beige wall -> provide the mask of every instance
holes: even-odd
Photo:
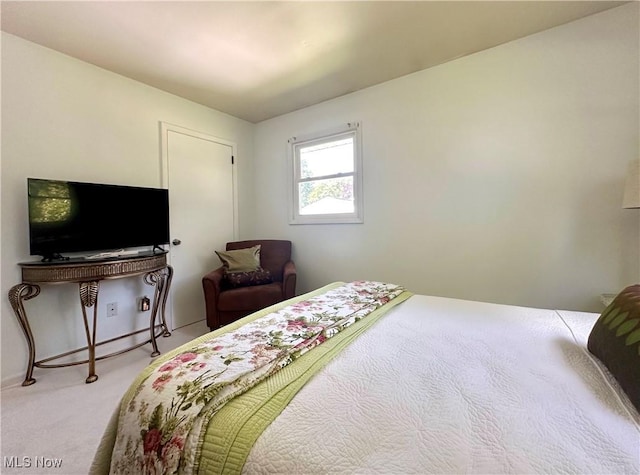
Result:
[[[246,232],[253,206],[252,124],[182,99],[7,34],[2,33],[2,240],[1,244],[2,288],[1,310],[2,356],[2,381],[22,375],[26,365],[26,342],[6,298],[9,288],[20,281],[19,267],[15,263],[35,258],[29,256],[26,199],[26,177],[36,177],[143,186],[161,186],[159,121],[163,121],[211,134],[237,143],[237,158],[239,181],[239,226],[241,235]],[[44,287],[39,297],[27,303],[37,341],[39,358],[82,346],[85,342],[76,285]],[[115,280],[101,283],[99,310],[99,341],[146,326],[148,313],[135,313],[136,298],[150,291],[136,279]],[[119,316],[105,320],[103,307],[108,302],[118,302]],[[80,375],[86,369],[79,366]]]
[[[639,155],[638,3],[634,3],[502,46],[269,121],[253,125],[130,80],[6,34],[2,34],[1,290],[4,295],[20,278],[17,262],[28,259],[25,177],[32,176],[160,187],[159,120],[215,135],[238,143],[240,238],[292,238],[299,271],[299,292],[336,280],[377,279],[400,283],[417,293],[553,308],[599,310],[598,295],[639,280],[640,212],[620,209],[625,167]],[[365,171],[365,223],[361,225],[288,225],[287,138],[324,129],[352,120],[362,121]],[[41,357],[84,344],[75,286],[54,289],[45,288],[42,295],[28,303],[37,339]],[[5,297],[1,299],[2,382],[19,380],[26,366],[26,343]],[[140,291],[138,284],[126,280],[103,283],[100,302],[118,301],[123,316]],[[99,326],[106,336],[145,324],[104,321]]]
[[[613,10],[259,124],[255,136],[256,234],[266,237],[288,236],[293,240],[299,273],[299,290],[305,291],[335,280],[376,279],[404,284],[413,292],[528,306],[599,311],[599,293],[614,292],[639,279],[639,212],[621,209],[622,189],[627,162],[639,158],[639,88],[638,3]],[[326,129],[349,121],[363,122],[365,210],[364,225],[288,225],[287,138]]]

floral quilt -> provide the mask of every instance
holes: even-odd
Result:
[[[111,464],[111,474],[168,474],[197,472],[199,454],[208,420],[230,399],[244,392],[310,350],[374,311],[404,292],[404,288],[396,285],[369,281],[359,281],[346,284],[320,295],[288,306],[250,322],[234,330],[212,338],[177,355],[160,365],[139,386],[128,404],[122,408]]]

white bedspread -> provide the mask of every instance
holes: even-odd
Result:
[[[586,352],[586,339],[598,315],[578,312],[559,312],[415,295],[390,312],[311,380],[257,441],[243,470],[247,473],[516,473],[640,473],[640,417],[610,376]]]

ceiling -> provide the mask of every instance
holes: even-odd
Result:
[[[0,5],[2,30],[146,84],[254,123],[374,85],[627,3],[608,1],[355,1],[321,2],[229,1],[3,1]]]

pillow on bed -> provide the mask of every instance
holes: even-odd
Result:
[[[640,410],[640,285],[634,285],[628,287],[621,292],[604,311],[594,326],[589,336],[588,350],[601,360],[617,380],[638,410]]]
[[[215,251],[222,262],[224,269],[226,273],[245,272],[250,272],[257,271],[260,267],[260,244],[252,247],[242,249],[226,251]]]
[[[259,267],[257,270],[250,272],[240,272],[224,273],[224,279],[229,286],[233,288],[260,285],[272,283],[273,281],[270,271]]]

